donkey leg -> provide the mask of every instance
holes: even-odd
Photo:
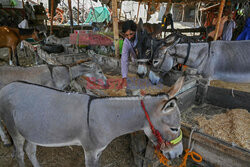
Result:
[[[14,51],[13,55],[14,53],[16,60],[16,65],[19,66],[20,66],[18,57],[17,53],[17,49],[15,47]]]
[[[19,166],[20,167],[25,167],[24,158],[24,153],[23,148],[25,140],[24,137],[19,134],[18,135],[14,137],[12,135],[13,142],[15,146],[16,156]]]
[[[19,166],[20,167],[25,167],[24,158],[24,153],[23,148],[25,140],[25,139],[18,131],[15,126],[15,124],[12,118],[7,116],[5,120],[4,121],[8,131],[13,141],[14,146],[13,149],[14,153],[15,151],[15,156],[17,159]]]
[[[11,146],[12,144],[12,143],[7,134],[6,133],[8,132],[6,132],[4,127],[1,121],[0,124],[0,135],[2,140],[4,144],[4,146]]]
[[[36,167],[40,167],[39,163],[36,156],[36,151],[37,147],[36,145],[31,143],[27,141],[26,140],[25,149],[26,153],[28,157],[32,163],[33,166]]]
[[[85,166],[88,167],[99,167],[99,166],[98,162],[102,152],[106,147],[106,146],[102,148],[97,150],[85,151]]]
[[[12,50],[13,49],[9,48],[9,65],[13,65],[12,58],[13,60],[13,54],[12,56],[13,52],[12,54]]]

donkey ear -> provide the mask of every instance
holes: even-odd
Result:
[[[138,31],[144,31],[143,22],[141,17],[138,24],[138,29],[137,27]]]
[[[170,89],[168,92],[169,98],[170,98],[174,97],[177,92],[182,88],[184,81],[184,77],[180,77],[176,82]]]

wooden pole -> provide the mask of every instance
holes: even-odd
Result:
[[[136,23],[138,23],[138,19],[140,8],[140,3],[142,2],[139,2],[138,7],[137,14]]]
[[[77,23],[79,26],[79,0],[77,0],[77,11],[78,9],[77,14]]]
[[[151,4],[148,0],[148,5],[147,14],[146,23],[150,18],[150,12]]]
[[[171,1],[167,3],[166,12],[165,10],[165,14],[166,16],[169,12],[170,14],[170,11],[172,7],[172,1]]]
[[[201,2],[198,2],[197,6],[196,4],[195,15],[195,26],[196,28],[196,24],[197,22],[200,27],[201,25],[201,23],[199,17],[199,13],[201,13],[200,8]]]
[[[118,19],[120,20],[122,9],[122,1],[119,3],[121,3],[119,13],[119,18]]]
[[[194,27],[196,27],[196,23],[198,15],[198,11],[197,13],[198,9],[198,7],[199,6],[195,5],[195,16],[194,23]]]
[[[25,9],[24,6],[24,0],[22,0],[22,4],[24,9]]]
[[[221,2],[218,15],[218,20],[216,26],[215,34],[214,41],[217,40],[218,36],[219,28],[220,28],[221,18],[223,11],[224,6],[225,4],[225,0],[221,0]]]
[[[117,9],[117,0],[112,0],[112,16],[113,26],[114,38],[115,52],[115,56],[118,57],[119,57],[119,35],[118,24]]]
[[[53,33],[53,22],[54,12],[53,8],[54,10],[54,0],[51,0],[51,10],[50,17],[51,15],[50,29],[50,35],[54,34]]]
[[[26,15],[26,11],[24,5],[24,0],[22,0],[22,4],[24,11],[24,17]]]
[[[185,21],[184,20],[185,14],[185,4],[182,4],[183,9],[182,10],[182,17],[181,22]]]
[[[71,33],[73,32],[73,20],[72,11],[71,0],[68,0],[69,13],[70,19]]]

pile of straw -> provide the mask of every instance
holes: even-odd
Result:
[[[241,109],[231,109],[233,110],[228,110],[227,113],[219,114],[215,115],[209,120],[208,120],[203,116],[199,116],[195,118],[199,125],[205,133],[231,143],[234,143],[242,147],[250,150],[250,133],[249,129],[250,125],[250,114],[247,110]]]

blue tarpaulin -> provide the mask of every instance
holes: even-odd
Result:
[[[242,32],[237,38],[237,40],[250,40],[250,17],[248,17],[246,21],[245,27],[244,28]]]
[[[91,8],[88,16],[85,22],[85,23],[100,22],[105,22],[103,21],[109,22],[111,18],[110,19],[110,14],[109,10],[105,7],[96,7],[94,8],[95,14],[94,14],[92,9]]]

